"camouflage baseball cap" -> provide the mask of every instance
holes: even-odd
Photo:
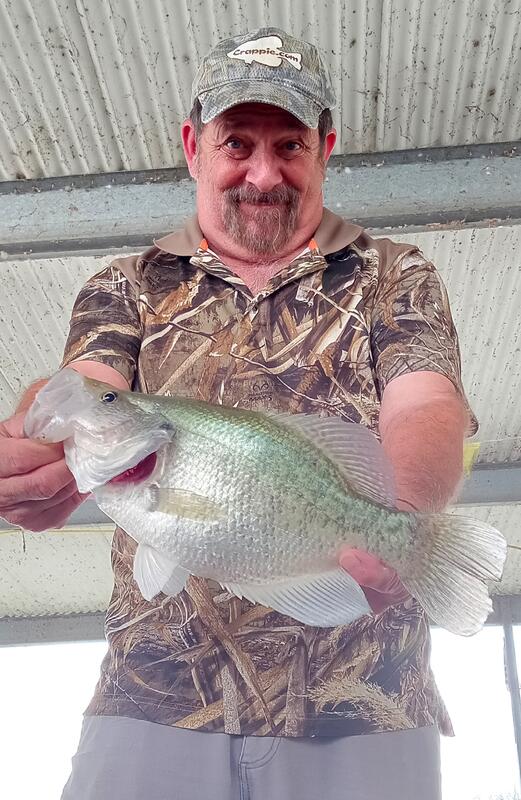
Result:
[[[321,54],[315,46],[294,37],[277,28],[265,27],[220,42],[202,60],[192,87],[192,106],[198,97],[202,107],[202,122],[207,123],[232,106],[249,102],[265,103],[285,109],[311,128],[317,128],[319,115],[326,108],[335,108],[335,97],[328,68]]]

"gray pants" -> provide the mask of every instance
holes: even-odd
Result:
[[[300,739],[241,736],[185,730],[122,717],[85,717],[78,750],[73,759],[72,773],[62,795],[62,800],[207,800],[382,800],[440,800],[439,735],[433,728],[351,737]]]

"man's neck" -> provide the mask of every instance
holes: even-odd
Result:
[[[309,238],[293,250],[280,256],[257,254],[252,254],[245,258],[239,258],[231,251],[208,242],[209,247],[219,258],[229,268],[244,281],[253,294],[260,292],[274,276],[291,263],[309,244]]]
[[[254,293],[259,292],[271,278],[287,266],[308,246],[311,239],[319,226],[323,211],[322,206],[313,214],[309,214],[308,219],[304,219],[284,246],[274,253],[255,253],[233,240],[227,231],[223,230],[221,225],[217,228],[211,224],[211,220],[205,220],[204,215],[199,212],[199,223],[210,248],[219,257],[222,262],[237,274]]]

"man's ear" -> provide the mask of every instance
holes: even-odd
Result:
[[[327,162],[335,145],[337,137],[336,129],[332,129],[327,135],[325,141],[323,153],[324,163],[328,163]]]
[[[192,178],[197,179],[198,175],[197,162],[197,139],[193,123],[188,118],[183,124],[181,129],[183,148],[189,171]]]

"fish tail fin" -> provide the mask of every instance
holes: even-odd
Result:
[[[480,630],[492,608],[487,582],[500,580],[506,555],[506,541],[500,532],[486,523],[465,516],[441,514],[417,514],[417,534],[424,546],[424,566],[415,576],[402,578],[403,583],[425,610],[431,621],[457,634],[470,635]]]

